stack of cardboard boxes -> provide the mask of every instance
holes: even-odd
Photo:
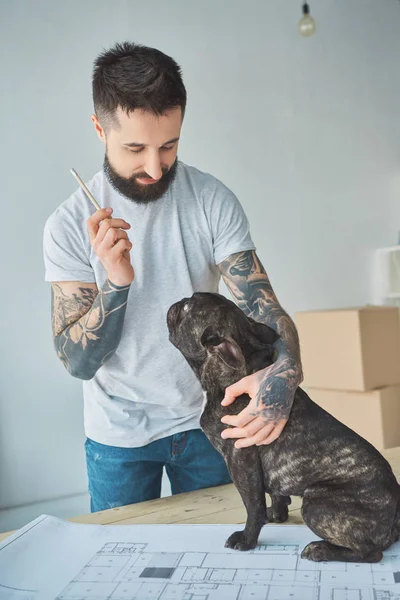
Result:
[[[303,385],[311,399],[370,442],[380,450],[400,446],[400,329],[398,309],[394,307],[382,306],[367,306],[359,308],[302,312],[296,313],[295,320],[299,335],[304,377]]]

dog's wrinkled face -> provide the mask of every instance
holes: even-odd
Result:
[[[236,304],[219,294],[197,292],[190,298],[185,298],[171,306],[167,315],[167,321],[170,342],[181,352],[200,380],[204,389],[208,389],[211,379],[214,383],[218,380],[219,385],[224,388],[245,376],[272,363],[273,350],[272,346],[278,336],[272,329],[247,317]]]

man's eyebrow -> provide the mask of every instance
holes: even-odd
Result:
[[[146,144],[139,143],[135,142],[131,142],[127,143],[123,143],[124,146],[131,147],[146,147]],[[173,143],[174,143],[179,140],[179,137],[176,137],[164,143],[163,146]]]

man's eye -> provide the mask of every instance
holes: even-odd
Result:
[[[128,148],[129,151],[136,154],[142,152],[143,150],[143,148],[136,149]],[[167,146],[161,147],[161,150],[168,151],[173,149],[175,145],[175,143],[170,146]]]

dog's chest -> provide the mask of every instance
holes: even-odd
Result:
[[[229,415],[237,415],[247,406],[250,399],[248,395],[245,394],[239,397],[229,406],[222,406],[221,404],[222,398],[212,398],[206,393],[204,393],[201,415],[200,420],[200,424],[206,435],[214,435],[220,432],[228,426],[221,422],[222,417]]]
[[[246,407],[250,399],[248,395],[242,395],[235,400],[234,403],[226,407],[221,406],[222,397],[217,399],[205,396],[202,409],[202,413],[200,419],[200,426],[214,447],[224,456],[231,452],[235,439],[223,439],[221,436],[222,431],[230,426],[221,422],[222,417],[229,415],[237,415]]]

